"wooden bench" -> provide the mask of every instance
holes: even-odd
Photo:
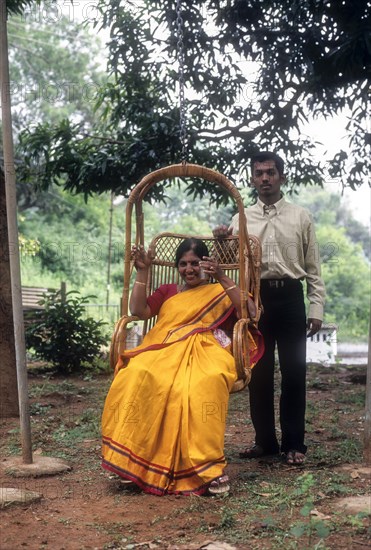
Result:
[[[44,296],[52,295],[58,290],[54,288],[40,287],[34,287],[22,286],[22,303],[25,327],[39,319],[39,312],[43,310],[44,306],[40,302],[46,297]],[[62,282],[59,290],[61,294],[62,300],[65,299],[66,293],[66,283]]]

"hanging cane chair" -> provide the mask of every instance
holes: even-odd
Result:
[[[124,282],[121,305],[121,317],[116,325],[111,344],[110,355],[110,365],[114,368],[121,353],[130,347],[131,325],[140,320],[138,317],[129,315],[128,309],[131,277],[133,265],[130,255],[133,244],[144,245],[144,216],[142,204],[144,198],[153,186],[166,179],[197,177],[220,186],[225,189],[234,200],[238,209],[239,223],[239,235],[220,239],[208,236],[183,235],[168,233],[163,233],[155,237],[149,245],[154,251],[154,259],[147,278],[147,296],[162,284],[181,282],[174,261],[176,248],[187,237],[194,237],[204,240],[211,254],[216,257],[223,270],[239,285],[241,296],[241,317],[234,326],[232,346],[237,374],[237,380],[232,391],[240,390],[250,381],[251,371],[247,332],[252,325],[256,327],[260,315],[261,307],[259,294],[260,284],[261,244],[256,237],[248,234],[242,198],[235,186],[222,174],[211,169],[194,164],[181,163],[162,168],[147,175],[137,184],[128,197],[126,212],[126,226],[124,272]],[[256,310],[256,316],[249,319],[247,307],[247,295],[252,297]],[[141,337],[156,323],[156,316],[144,322]],[[132,214],[135,205],[136,238],[132,238]]]
[[[233,332],[232,347],[236,367],[237,379],[232,391],[241,390],[250,380],[251,375],[250,356],[248,346],[248,334],[249,326],[257,326],[261,311],[260,296],[260,280],[261,248],[260,241],[255,237],[248,234],[243,202],[240,193],[227,177],[216,171],[196,164],[187,163],[187,141],[185,95],[183,27],[181,0],[176,0],[177,56],[179,67],[179,134],[182,147],[181,154],[182,163],[171,165],[148,174],[137,184],[129,195],[126,211],[126,226],[124,272],[124,282],[121,306],[121,317],[116,325],[111,344],[110,355],[110,365],[114,368],[121,353],[133,345],[129,343],[131,330],[129,326],[140,319],[135,316],[130,316],[128,310],[131,276],[134,265],[130,258],[132,244],[144,245],[144,216],[142,204],[144,198],[153,186],[162,181],[177,178],[185,179],[191,177],[200,178],[223,188],[234,200],[238,209],[239,223],[239,236],[232,236],[222,240],[208,236],[184,235],[163,233],[154,238],[150,244],[154,257],[148,276],[146,290],[148,295],[162,284],[179,283],[179,275],[174,262],[176,249],[185,238],[196,237],[204,241],[211,255],[215,256],[218,262],[227,275],[239,285],[241,296],[241,317],[235,324]],[[248,315],[247,302],[248,294],[253,298],[257,315],[251,320]],[[143,323],[141,339],[156,322],[156,315]],[[132,240],[132,214],[135,205],[136,235]]]

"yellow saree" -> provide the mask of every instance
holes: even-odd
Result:
[[[233,312],[233,306],[220,284],[200,286],[169,298],[161,307],[157,322],[138,347],[127,351],[121,356],[115,371],[115,377],[106,399],[102,421],[103,443],[102,447],[103,457],[102,466],[124,478],[133,481],[145,491],[156,495],[173,494],[204,493],[212,480],[222,475],[226,464],[224,456],[224,431],[230,390],[236,378],[233,356],[217,342],[212,332]]]

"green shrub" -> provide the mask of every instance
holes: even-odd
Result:
[[[44,297],[40,303],[44,309],[36,312],[34,316],[35,320],[26,330],[26,349],[34,352],[35,356],[40,359],[51,363],[63,374],[69,374],[81,370],[98,356],[102,345],[107,343],[107,339],[102,330],[106,323],[102,321],[97,321],[91,317],[84,318],[85,310],[84,306],[93,296],[80,297],[77,291],[69,291],[63,300],[59,291]]]

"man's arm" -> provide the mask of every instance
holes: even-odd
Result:
[[[309,307],[307,324],[308,332],[307,336],[309,337],[317,333],[320,329],[322,325],[325,299],[325,287],[321,276],[320,255],[319,246],[316,237],[314,225],[311,217],[308,212],[308,223],[304,240],[305,242],[305,264],[307,291],[307,295],[309,302]]]

